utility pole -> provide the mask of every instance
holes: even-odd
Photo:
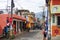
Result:
[[[11,19],[13,16],[13,9],[14,5],[13,0],[11,0]]]
[[[44,12],[45,12],[45,6],[40,6],[40,8],[42,8],[43,11],[43,13],[42,13],[42,24],[44,24],[45,21],[45,13]],[[44,25],[43,25],[44,26]],[[44,27],[43,28],[44,28]]]
[[[43,16],[43,23],[45,20],[45,12],[44,14],[45,7],[43,5],[43,13],[42,18]]]
[[[44,24],[45,20],[45,6],[39,6],[42,7],[43,13],[42,14],[42,19]]]
[[[40,9],[41,7],[43,11],[42,16],[43,22],[45,20],[45,16],[44,9],[45,11],[45,6],[39,6]]]
[[[15,1],[11,0],[11,12],[10,23],[10,35],[12,38],[13,32],[13,31],[12,28],[13,30],[12,26],[13,16],[13,12],[14,2]]]
[[[48,25],[50,26],[48,27],[48,40],[51,40],[51,19],[50,16],[52,15],[50,14],[50,0],[46,0],[46,7],[47,7],[47,19],[48,19]],[[49,11],[49,14],[48,14],[48,11]],[[48,17],[49,17],[49,20]],[[49,16],[48,16],[49,15]]]

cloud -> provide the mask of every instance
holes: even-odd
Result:
[[[14,0],[15,6],[16,7],[20,9],[23,7],[24,9],[27,9],[34,12],[39,12],[41,9],[39,8],[39,6],[44,6],[45,5],[45,0]],[[7,0],[0,0],[0,1],[2,1],[2,2],[0,3],[0,8],[3,8],[3,7],[6,8],[6,5],[7,5]],[[8,5],[10,5],[11,4],[11,0],[8,1]],[[6,1],[6,2],[3,2],[3,1]],[[4,6],[2,7],[2,6]],[[3,4],[4,3],[4,4]]]
[[[39,6],[44,6],[45,4],[45,0],[21,0],[17,2],[20,3],[21,6],[25,9],[29,9],[31,11],[38,12],[42,9],[39,8]]]
[[[0,0],[0,9],[6,9],[7,8],[7,4],[9,6],[11,5],[11,0]],[[7,3],[8,3],[8,4]]]

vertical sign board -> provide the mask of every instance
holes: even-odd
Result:
[[[9,20],[11,25],[12,24],[12,20],[14,19],[10,18]]]

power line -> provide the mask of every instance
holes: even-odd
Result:
[[[18,4],[17,5],[21,7],[22,10],[23,8],[20,4],[20,3],[16,1],[14,2]]]
[[[0,1],[1,2],[8,2],[6,1]]]
[[[19,2],[15,1],[14,2],[20,7],[21,7],[22,10],[23,8],[20,4]],[[0,0],[0,3],[4,2],[5,3],[6,1],[8,7],[9,4],[8,3],[8,0],[2,1]]]

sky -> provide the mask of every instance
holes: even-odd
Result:
[[[43,12],[39,12],[35,13],[36,17],[40,19],[42,19]],[[47,16],[47,7],[46,7],[44,12],[45,16],[46,18]]]
[[[43,7],[40,7],[40,6],[45,6],[45,0],[14,0],[14,3],[15,3],[15,8],[18,8],[18,9],[26,9],[32,12],[34,12],[36,13],[42,11],[42,9]],[[11,5],[11,0],[0,0],[0,9],[4,9],[7,8],[7,4],[9,6]],[[8,2],[7,1],[8,1]],[[7,3],[8,3],[8,4]]]

